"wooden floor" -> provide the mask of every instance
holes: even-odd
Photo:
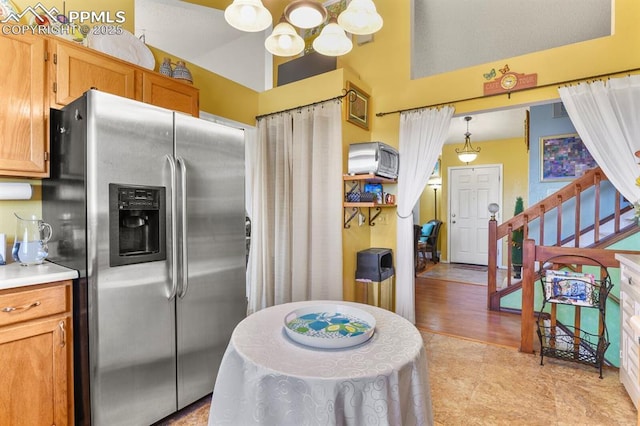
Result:
[[[477,341],[515,348],[519,348],[520,342],[520,315],[490,311],[486,308],[487,292],[486,286],[427,278],[416,277],[415,301],[416,307],[416,326],[421,329],[435,333],[465,338]]]

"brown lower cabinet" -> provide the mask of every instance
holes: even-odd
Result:
[[[0,425],[66,425],[73,424],[73,393],[72,362],[73,356],[71,298],[71,281],[62,281],[54,283],[4,290],[0,290]]]

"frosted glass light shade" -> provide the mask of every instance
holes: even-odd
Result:
[[[226,8],[224,13],[225,19],[231,26],[239,30],[249,32],[257,32],[262,31],[269,27],[272,23],[272,16],[268,9],[266,9],[260,0],[234,0],[233,3]]]
[[[462,152],[457,154],[460,161],[467,163],[473,162],[477,157],[478,154],[474,152]]]
[[[295,0],[285,7],[284,14],[288,22],[297,27],[307,29],[315,27],[323,23],[327,17],[327,11],[325,7],[316,1],[310,0]]]
[[[320,34],[313,42],[313,46],[314,50],[321,54],[328,56],[339,56],[348,53],[353,47],[352,41],[346,36],[345,32],[337,23],[336,18],[331,18],[329,22],[322,30]]]
[[[347,32],[357,35],[367,35],[375,33],[383,27],[383,19],[377,12],[376,8],[372,0],[352,0],[348,7],[338,17],[338,24]]]
[[[471,138],[471,134],[469,131],[469,122],[473,119],[469,115],[463,118],[467,124],[467,130],[465,134],[465,142],[462,150],[456,148],[455,151],[457,154],[460,161],[467,163],[474,161],[477,157],[480,151],[480,147],[474,148],[472,146],[470,136]]]
[[[265,41],[265,48],[273,55],[285,57],[293,56],[297,55],[303,51],[305,44],[303,39],[297,33],[292,25],[285,21],[282,20],[274,29],[272,33]]]

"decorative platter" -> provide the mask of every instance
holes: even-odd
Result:
[[[120,28],[117,33],[111,33],[101,34],[97,32],[90,31],[87,37],[88,48],[89,47],[131,63],[136,64],[151,70],[155,69],[155,59],[150,49],[137,37],[128,31]]]
[[[326,349],[334,349],[351,347],[368,341],[374,334],[376,322],[372,315],[360,309],[349,306],[337,304],[323,304],[297,309],[287,314],[284,319],[284,329],[289,338],[298,343],[312,347]]]

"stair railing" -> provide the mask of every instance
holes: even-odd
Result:
[[[514,230],[523,229],[523,241],[529,238],[529,226],[532,221],[539,219],[539,235],[536,244],[540,246],[545,246],[545,214],[556,209],[556,243],[549,246],[560,246],[574,240],[574,247],[580,247],[580,237],[591,230],[594,234],[594,244],[601,242],[600,226],[610,220],[614,220],[614,233],[618,233],[622,230],[620,225],[622,212],[631,208],[620,209],[621,194],[615,189],[615,205],[613,214],[605,218],[600,219],[600,204],[601,182],[609,180],[599,167],[589,171],[569,184],[517,215],[499,225],[494,218],[489,221],[488,232],[488,268],[487,305],[489,310],[500,311],[500,299],[506,295],[520,288],[520,286],[513,286],[515,282],[512,278],[511,273],[513,267],[511,249],[513,245],[512,234]],[[562,240],[562,216],[563,203],[575,198],[575,223],[574,234]],[[497,287],[498,245],[505,237],[507,250],[507,269],[506,288],[499,291]],[[592,208],[594,220],[589,225],[582,227],[581,222],[581,211],[584,206],[585,209]],[[582,194],[593,186],[594,196],[590,205],[583,206]]]

